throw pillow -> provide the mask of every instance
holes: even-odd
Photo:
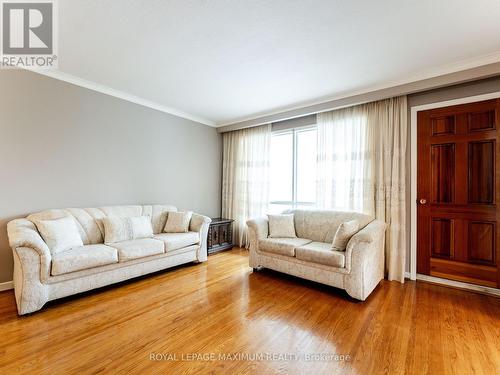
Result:
[[[269,227],[269,238],[297,238],[294,224],[294,214],[280,214],[278,215],[268,215]]]
[[[132,217],[117,217],[112,216],[101,219],[104,227],[104,242],[108,244],[125,241],[142,238],[149,238],[153,236],[153,232],[150,217],[146,216]]]
[[[168,214],[167,221],[164,228],[164,233],[185,233],[189,231],[189,225],[191,220],[192,214],[191,210],[186,212],[169,212]]]
[[[343,222],[338,228],[334,237],[332,245],[332,249],[338,251],[345,251],[348,243],[351,237],[358,231],[359,227],[359,222],[356,220],[350,220],[352,221]]]
[[[62,218],[51,220],[37,220],[35,223],[40,234],[49,248],[52,255],[68,250],[74,247],[78,247],[83,246],[83,242],[79,233],[77,225],[72,216],[67,216]]]

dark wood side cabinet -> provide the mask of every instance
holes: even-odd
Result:
[[[233,221],[232,219],[216,218],[212,218],[208,233],[208,254],[216,253],[217,252],[230,249],[233,247],[232,236],[232,225]]]

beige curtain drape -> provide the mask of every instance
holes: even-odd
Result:
[[[403,96],[329,112],[318,114],[318,147],[317,198],[319,207],[366,212],[389,224],[386,234],[386,268],[388,279],[404,282],[406,247],[405,169],[407,125],[407,97]]]
[[[405,185],[406,171],[407,121],[408,115],[407,98],[405,96],[367,104],[369,131],[368,137],[371,141],[373,159],[372,163],[374,184],[374,210],[375,216],[389,224],[386,234],[386,269],[389,280],[397,280],[404,283],[406,248],[406,189]]]
[[[233,238],[238,246],[248,246],[246,222],[249,218],[261,216],[267,213],[269,190],[269,177],[271,130],[271,124],[262,126],[223,133],[223,171],[222,194],[222,213],[223,217],[234,219],[233,228]]]

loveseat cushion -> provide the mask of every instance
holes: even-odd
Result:
[[[199,236],[198,232],[194,232],[190,231],[185,233],[165,233],[159,234],[154,236],[155,239],[163,241],[165,245],[165,252],[175,250],[199,243]]]
[[[295,230],[294,221],[294,214],[286,214],[272,215],[268,215],[269,234],[269,238],[297,238]]]
[[[375,219],[371,216],[355,212],[348,212],[321,210],[317,210],[313,209],[309,210],[298,210],[288,210],[283,213],[293,213],[294,217],[296,233],[298,237],[311,239],[312,241],[323,242],[332,244],[337,230],[341,223],[352,220],[357,220],[359,223],[359,228],[362,229]]]
[[[306,245],[302,246],[295,249],[295,254],[296,258],[304,261],[341,268],[345,268],[345,253],[343,252],[335,251],[331,249],[331,243],[316,242],[312,242]]]
[[[164,253],[165,246],[163,241],[158,240],[149,238],[145,238],[143,239],[139,239],[126,241],[115,243],[111,245],[118,250],[118,254],[119,262],[124,262],[139,258],[141,258]]]
[[[51,274],[54,276],[82,270],[110,264],[117,263],[118,261],[118,257],[117,250],[111,247],[100,244],[95,245],[87,245],[70,249],[60,253],[54,254],[52,258],[52,269]]]
[[[348,242],[353,235],[358,232],[359,228],[359,222],[356,220],[352,220],[343,223],[339,226],[334,237],[332,246],[332,250],[339,251],[345,251]]]
[[[295,248],[308,244],[312,241],[307,239],[301,238],[267,238],[259,240],[259,250],[263,251],[292,257],[295,256]]]

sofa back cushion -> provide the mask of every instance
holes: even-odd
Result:
[[[168,233],[187,233],[189,230],[189,226],[191,219],[192,215],[192,211],[185,211],[181,212],[173,212],[168,214],[166,223],[163,232]]]
[[[288,210],[284,213],[294,213],[295,227],[297,237],[309,239],[313,241],[331,243],[339,226],[344,222],[355,220],[359,221],[359,231],[375,219],[373,216],[355,212],[349,212],[326,210]]]
[[[176,212],[177,208],[173,206],[165,205],[153,205],[152,208],[152,216],[151,214],[152,219],[153,233],[158,234],[163,233],[164,228],[167,222],[168,212],[172,211]]]
[[[50,209],[29,215],[27,219],[33,222],[40,220],[51,220],[61,218],[67,216],[72,216],[75,220],[81,238],[84,245],[99,244],[104,244],[104,227],[102,223],[103,218],[111,216],[125,217],[140,216],[150,216],[154,234],[162,233],[167,217],[168,211],[177,211],[176,206],[166,205],[125,205],[123,206],[110,206],[95,208],[78,208]]]
[[[81,247],[83,244],[77,226],[73,217],[69,216],[66,216],[61,218],[50,220],[39,220],[35,223],[38,230],[44,240],[49,248],[52,255],[66,251],[74,247]]]
[[[104,227],[104,241],[106,245],[120,242],[153,237],[153,232],[151,222],[151,218],[148,216],[125,217],[110,216],[102,219]]]

